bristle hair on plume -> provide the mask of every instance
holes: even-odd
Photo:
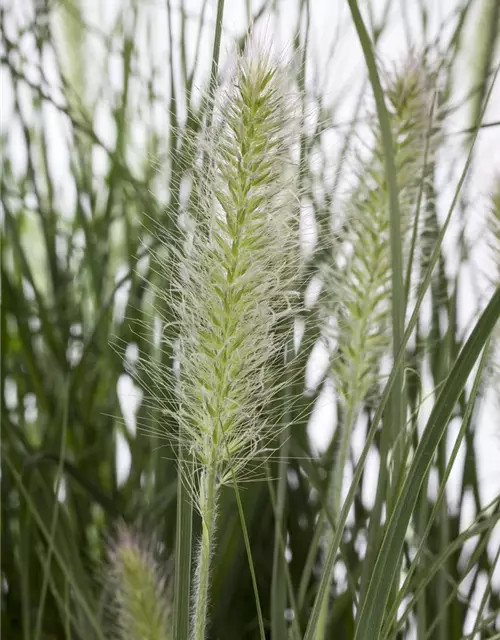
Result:
[[[120,640],[173,640],[172,609],[172,596],[169,586],[167,573],[164,564],[160,563],[158,551],[155,546],[154,540],[121,525],[109,548],[109,571],[106,577],[113,601],[113,620],[115,628],[115,636]]]
[[[165,406],[177,423],[179,443],[194,462],[194,473],[184,478],[202,519],[202,529],[193,597],[192,637],[201,640],[205,637],[208,603],[209,566],[214,542],[218,492],[221,485],[246,476],[251,461],[275,438],[280,427],[271,420],[268,408],[280,387],[285,346],[292,336],[294,314],[300,304],[296,280],[301,270],[296,169],[290,158],[294,135],[294,102],[286,70],[267,46],[251,41],[244,53],[236,57],[232,77],[214,96],[213,125],[202,136],[201,160],[194,172],[197,210],[193,214],[194,230],[182,250],[168,247],[173,258],[162,264],[170,288],[162,293],[167,303],[173,305],[175,336],[169,343],[169,349],[174,349],[177,367],[171,372],[162,371],[165,393],[176,397],[175,411]]]

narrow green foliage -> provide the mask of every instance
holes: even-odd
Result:
[[[171,595],[168,590],[165,569],[158,562],[154,549],[151,544],[145,544],[138,535],[134,535],[123,526],[119,531],[117,539],[112,546],[109,553],[111,569],[110,585],[115,605],[117,636],[122,640],[173,640],[171,612]]]
[[[359,614],[355,640],[368,640],[379,635],[387,605],[389,593],[387,586],[393,583],[399,559],[404,545],[405,535],[412,513],[416,505],[420,488],[430,468],[435,450],[444,434],[454,407],[480,354],[500,316],[500,285],[496,290],[457,359],[436,402],[430,415],[410,468],[407,474],[392,516],[387,526],[384,538],[370,582],[366,597]]]

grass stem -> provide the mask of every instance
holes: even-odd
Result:
[[[216,462],[214,462],[201,472],[199,506],[202,519],[202,533],[198,560],[193,628],[193,640],[204,640],[207,622],[207,618],[209,594],[209,586],[210,564],[214,540],[216,517],[217,489],[216,484]]]

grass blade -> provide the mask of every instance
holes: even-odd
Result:
[[[232,469],[233,484],[243,536],[248,559],[248,562],[251,575],[258,619],[260,638],[263,640],[266,638],[262,613],[256,577],[252,554],[251,547],[242,504],[239,491],[236,477]]]
[[[48,549],[44,565],[43,580],[37,615],[35,632],[34,636],[35,640],[39,640],[41,633],[45,606],[45,602],[50,575],[52,554],[53,554],[55,532],[57,526],[59,511],[59,499],[55,499],[50,532],[50,538],[48,544]],[[56,496],[62,484],[64,467],[63,463],[65,456],[68,419],[68,400],[69,382],[67,382],[64,397],[62,427],[61,441],[56,478],[55,490]]]
[[[438,445],[446,429],[450,416],[480,353],[500,316],[500,287],[498,287],[464,347],[447,380],[429,418],[423,435],[391,517],[385,535],[368,589],[366,599],[361,608],[357,630],[355,636],[356,640],[368,640],[378,636],[383,620],[383,616],[389,594],[387,586],[393,584],[410,518],[416,505],[419,491],[429,468]]]
[[[85,615],[89,624],[92,628],[97,640],[106,640],[100,624],[91,608],[90,604],[75,578],[70,568],[55,544],[52,549],[52,555],[64,576],[71,586],[75,600],[77,601]],[[45,525],[44,521],[32,499],[31,496],[13,462],[8,456],[4,446],[2,454],[4,459],[18,486],[19,490],[26,502],[32,516],[48,544],[50,544],[51,538],[51,534]]]

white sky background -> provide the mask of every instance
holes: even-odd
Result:
[[[311,86],[322,86],[322,93],[332,100],[343,98],[335,114],[335,121],[349,121],[359,87],[365,76],[365,65],[345,0],[311,0],[310,53],[307,78]],[[468,223],[472,267],[462,280],[459,324],[465,330],[487,293],[485,273],[488,269],[488,259],[482,231],[487,202],[494,177],[500,173],[500,127],[485,130],[479,134],[474,171],[468,185],[467,197],[474,203]],[[148,117],[154,119],[160,130],[168,130],[168,45],[165,4],[163,0],[140,1],[141,25],[136,43],[139,54],[139,69],[148,75],[151,57],[165,66],[164,86],[158,87],[166,98]],[[482,500],[485,505],[500,493],[500,413],[491,393],[482,409],[479,434],[476,439]],[[56,110],[48,108],[45,113],[50,122],[53,135],[49,136],[51,165],[62,211],[73,211],[75,192],[71,178],[63,173],[69,165],[66,127]],[[408,46],[402,19],[402,10],[407,11],[411,25],[419,25],[418,3],[413,0],[393,0],[389,24],[378,46],[380,59],[389,65],[404,59]],[[100,95],[105,77],[116,90],[122,83],[119,52],[107,60],[98,38],[90,37],[92,52],[86,61],[87,92],[90,98]],[[247,24],[245,0],[226,0],[221,58],[221,69],[230,61],[234,37],[242,34]],[[279,21],[266,23],[266,30],[278,50],[290,50],[292,34],[297,22],[298,0],[281,0]],[[124,0],[82,0],[86,21],[102,32],[108,32],[125,4]],[[324,393],[322,410],[317,412],[311,434],[320,449],[331,436],[334,422],[333,390],[331,386]],[[207,26],[202,35],[198,83],[208,75],[217,0],[208,0]],[[0,133],[9,128],[9,143],[21,149],[20,132],[9,116],[12,105],[11,90],[2,71],[2,107]],[[429,0],[429,31],[436,34],[457,5],[456,0]],[[112,146],[116,134],[109,104],[104,99],[96,112],[95,129],[100,138]],[[185,4],[188,15],[188,68],[192,63],[202,0],[188,0]],[[455,102],[467,93],[473,75],[473,44],[460,60]],[[121,403],[131,429],[135,430],[133,411],[138,396],[130,379],[123,376],[118,390]],[[439,214],[444,217],[454,192],[458,173],[450,180],[443,165]],[[139,119],[134,124],[129,154],[132,162],[141,158],[140,150],[145,138],[145,127]],[[15,0],[11,3],[13,38],[15,24],[23,24],[30,16],[31,0]],[[456,223],[445,241],[449,269],[455,269],[458,262]],[[485,120],[500,120],[500,80],[496,85]],[[462,109],[454,114],[448,125],[451,133],[470,125],[468,109]],[[457,501],[463,455],[449,485],[450,503]],[[102,150],[95,150],[92,163],[99,174],[106,175],[107,159]],[[179,38],[180,26],[178,2],[172,0],[174,41]],[[44,72],[57,84],[53,61],[48,54],[43,61]],[[127,474],[127,446],[122,438],[119,465],[122,474]],[[362,448],[364,434],[361,426],[355,433],[354,451],[357,458]],[[143,88],[132,83],[132,101],[139,110]],[[450,452],[459,425],[451,422],[448,439]],[[462,136],[449,136],[456,152],[461,150]],[[412,27],[411,36],[417,49],[423,37]],[[310,362],[310,374],[317,377],[320,361]],[[338,136],[334,133],[328,139],[334,157]],[[373,7],[380,14],[385,0],[374,0]],[[35,83],[40,80],[40,73],[34,67],[30,74]],[[179,51],[174,49],[174,63],[179,73]],[[376,472],[377,462],[372,456],[368,465]],[[334,41],[338,42],[331,60],[328,55]],[[19,167],[23,167],[26,159],[18,152]],[[261,2],[253,1],[252,13],[256,12]],[[0,4],[9,6],[8,0],[0,0]],[[107,65],[112,75],[103,72]],[[464,166],[458,162],[457,172]]]

